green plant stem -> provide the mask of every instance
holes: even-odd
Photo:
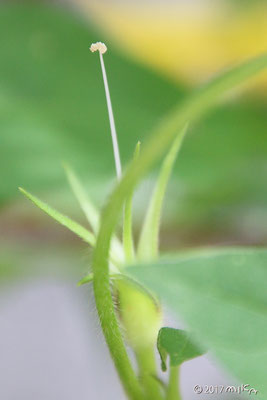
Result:
[[[138,363],[140,380],[143,386],[147,400],[161,400],[164,398],[161,394],[160,385],[158,381],[156,380],[157,374],[154,350],[152,346],[147,348],[141,348],[140,351],[136,352],[136,358]]]
[[[166,396],[166,400],[182,400],[179,388],[179,374],[180,366],[175,366],[170,368],[169,382],[168,384]]]
[[[102,259],[102,251],[104,252],[108,251],[109,246],[105,246],[100,253],[94,253],[93,267],[94,279],[93,281],[96,305],[99,315],[101,326],[108,346],[116,368],[125,391],[129,399],[134,400],[141,400],[145,399],[140,383],[137,378],[133,369],[126,350],[115,311],[110,288],[109,273],[107,258]]]
[[[142,400],[143,396],[133,371],[125,348],[113,305],[109,281],[108,259],[111,240],[123,207],[125,200],[130,194],[141,179],[168,148],[180,129],[189,121],[201,116],[211,108],[219,97],[228,90],[245,81],[267,67],[267,54],[240,66],[215,79],[176,109],[171,112],[161,123],[146,145],[138,160],[134,160],[130,165],[119,183],[115,188],[101,214],[101,222],[93,257],[94,289],[96,304],[105,338],[123,385],[130,399]]]

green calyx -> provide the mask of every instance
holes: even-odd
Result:
[[[127,280],[117,279],[119,280],[114,281],[114,285],[115,297],[117,301],[117,309],[126,340],[135,351],[139,351],[143,348],[147,348],[156,344],[158,332],[161,326],[162,320],[162,312],[160,306],[153,297],[141,289],[132,282]]]

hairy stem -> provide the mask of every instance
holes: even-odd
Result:
[[[94,279],[93,283],[96,303],[103,332],[122,383],[128,398],[132,400],[140,400],[145,399],[139,382],[131,365],[122,337],[120,329],[115,312],[112,298],[110,288],[108,265],[106,261],[102,263],[100,269],[98,254],[96,254],[93,265]],[[100,258],[102,262],[102,257],[100,257]]]

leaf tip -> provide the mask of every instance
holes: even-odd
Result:
[[[134,160],[138,158],[139,156],[140,151],[141,141],[138,141],[135,148],[134,155]]]
[[[21,187],[18,187],[18,189],[23,195],[27,196],[27,194],[26,190]]]
[[[85,284],[89,283],[93,281],[93,273],[91,273],[89,274],[81,279],[79,282],[78,280],[77,287],[83,286]]]

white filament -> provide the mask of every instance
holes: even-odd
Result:
[[[103,54],[107,49],[104,43],[98,42],[96,43],[91,45],[90,50],[93,51],[99,50],[100,61],[102,72],[103,78],[106,97],[108,112],[110,125],[111,133],[113,148],[117,178],[120,179],[122,174],[122,170],[121,165],[119,149],[116,130],[113,112],[108,83],[105,66],[103,58]]]

